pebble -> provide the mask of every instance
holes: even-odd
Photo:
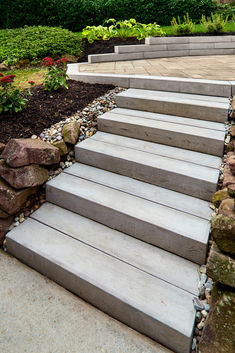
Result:
[[[200,311],[199,310],[196,314],[196,322],[200,322],[202,317],[202,315]]]
[[[208,314],[206,310],[205,309],[201,311],[201,316],[202,314],[203,318],[207,318],[206,317]]]
[[[203,310],[204,308],[204,306],[202,302],[196,297],[193,298],[193,303],[196,310],[199,311]]]
[[[208,313],[210,309],[210,305],[209,304],[205,304],[204,307],[204,308]]]
[[[37,139],[37,136],[36,135],[32,135],[31,138],[33,139]]]
[[[192,345],[192,350],[195,350],[196,348],[197,342],[196,338],[193,338]]]
[[[201,322],[197,324],[197,328],[200,330],[204,327],[205,319],[204,318],[200,321]]]

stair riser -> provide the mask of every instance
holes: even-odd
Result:
[[[217,185],[208,181],[197,179],[192,176],[191,178],[184,175],[180,175],[170,171],[160,169],[126,160],[117,158],[93,151],[88,150],[81,146],[82,147],[76,147],[75,152],[77,161],[82,163],[103,169],[123,175],[168,189],[179,192],[205,200],[210,202],[212,196],[216,191]]]
[[[46,257],[24,247],[11,239],[7,239],[7,244],[8,252],[26,264],[54,281],[65,288],[82,298],[99,309],[143,334],[159,342],[178,353],[188,353],[190,348],[191,338],[186,337],[178,332],[156,320],[155,320],[150,316],[136,308],[121,300],[121,297],[116,297],[109,293],[88,282],[82,276],[79,276],[71,272],[67,268],[63,268],[63,264],[58,265]]]
[[[125,97],[118,95],[116,98],[117,106],[121,108],[140,110],[149,112],[166,114],[191,118],[204,120],[218,122],[225,122],[227,115],[228,111],[226,109],[209,107],[197,105],[193,105],[193,100],[191,103],[185,102],[176,103],[171,101],[153,100],[141,98]]]
[[[223,153],[224,145],[224,141],[220,141],[197,136],[190,135],[182,133],[166,130],[131,124],[122,123],[121,121],[116,122],[113,120],[103,119],[101,115],[98,119],[98,124],[99,130],[105,132],[148,141],[186,149],[213,155],[217,156],[221,156]]]
[[[195,263],[201,264],[205,262],[207,250],[207,245],[185,237],[172,231],[162,228],[156,225],[134,217],[105,206],[100,203],[79,196],[65,192],[50,185],[47,185],[46,192],[46,197],[48,201],[83,216],[91,219],[112,228],[120,231],[151,244],[185,258]]]

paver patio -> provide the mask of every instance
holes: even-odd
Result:
[[[84,64],[86,63],[79,64],[79,72],[111,73],[120,74],[138,74],[159,76],[178,77],[205,79],[228,80],[235,80],[235,60],[234,55],[215,55],[213,56],[195,56],[166,58],[139,60],[110,62],[90,64]]]

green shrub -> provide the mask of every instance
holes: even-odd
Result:
[[[140,40],[150,36],[161,36],[165,34],[160,28],[160,26],[155,23],[151,24],[145,24],[139,23],[134,19],[127,20],[121,21],[117,21],[114,19],[108,19],[106,27],[102,26],[88,26],[82,30],[82,37],[87,39],[89,43],[93,42],[100,39],[107,40],[113,37],[119,37],[123,39],[130,37],[136,37]]]
[[[4,61],[8,65],[14,65],[20,60],[29,59],[31,60],[40,59],[46,56],[58,57],[67,54],[78,56],[82,51],[82,42],[79,36],[67,30],[59,28],[38,26],[39,27],[34,26],[32,27],[27,27],[16,29],[0,30],[0,62]]]
[[[104,21],[110,18],[115,18],[118,20],[124,20],[127,18],[134,18],[141,23],[157,23],[161,25],[168,25],[173,17],[183,16],[181,14],[189,13],[190,18],[195,22],[200,20],[202,14],[209,16],[211,12],[216,12],[216,5],[214,0],[143,0],[49,0],[42,0],[38,1],[35,7],[35,0],[8,0],[6,1],[0,1],[0,28],[15,28],[27,25],[31,26],[34,25],[60,26],[75,31],[81,31],[83,27],[104,24]]]
[[[228,19],[227,16],[225,19],[224,16],[221,14],[211,14],[211,17],[207,17],[207,19],[203,14],[202,17],[201,22],[205,27],[207,32],[212,33],[219,33],[223,32]]]
[[[171,24],[174,30],[174,33],[178,35],[183,35],[192,33],[193,26],[193,22],[192,21],[189,17],[188,12],[185,17],[184,15],[184,20],[182,23],[179,17],[178,18],[178,22],[175,17],[172,19]]]
[[[217,10],[216,12],[224,16],[224,18],[228,17],[228,20],[231,20],[235,22],[235,3],[231,4],[227,4],[229,3],[225,4],[218,4],[217,6]]]

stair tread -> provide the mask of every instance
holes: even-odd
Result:
[[[121,261],[95,249],[33,219],[29,220],[13,230],[8,236],[7,245],[15,253],[19,252],[19,258],[25,250],[28,254],[24,261],[39,270],[47,271],[48,275],[58,282],[63,282],[67,288],[71,290],[108,313],[112,311],[114,316],[138,329],[138,324],[142,325],[144,333],[149,331],[148,335],[172,348],[177,344],[177,352],[188,352],[190,346],[194,323],[195,311],[192,301],[193,295],[186,292]]]
[[[172,147],[172,156],[169,152],[169,146],[159,145],[153,143],[137,140],[121,136],[98,132],[90,138],[84,141],[76,146],[76,151],[87,150],[93,151],[95,153],[99,152],[106,155],[110,155],[116,158],[123,159],[130,161],[134,161],[140,164],[147,165],[157,168],[175,172],[188,177],[196,178],[217,184],[218,176],[218,172],[217,168],[219,167],[218,162],[219,158],[215,161],[218,163],[214,167],[206,166],[207,160],[211,161],[210,155],[206,155],[199,153],[198,157],[196,152],[179,149],[182,154],[182,159],[178,155],[178,159],[174,158],[173,151],[174,147]],[[160,148],[163,152],[165,147],[169,155],[160,154]],[[196,157],[191,163],[190,158],[190,153],[195,153],[194,157]],[[159,147],[159,154],[155,154],[154,147],[157,152]],[[151,145],[153,145],[153,150],[151,150]],[[204,160],[200,160],[200,156]],[[123,145],[120,144],[123,140]]]
[[[205,166],[212,169],[218,169],[221,163],[221,159],[222,158],[202,153],[165,145],[141,140],[103,132],[99,131],[90,138],[77,145],[79,148],[94,142],[102,142],[108,144],[108,149],[113,150],[112,145],[118,148],[123,148],[134,151],[138,151],[138,153],[145,153],[152,156],[157,160],[157,158],[164,158],[168,160],[177,161],[177,164],[181,162],[188,163],[191,165],[198,165],[202,166],[202,171]]]
[[[162,280],[174,286],[178,287],[195,295],[198,295],[199,267],[195,264],[178,256],[151,245],[101,224],[72,212],[52,204],[46,203],[38,210],[32,214],[32,218],[63,233],[68,234],[69,236],[112,256]],[[185,277],[187,277],[187,281],[184,281]]]
[[[204,105],[210,107],[217,108],[221,108],[228,109],[229,105],[229,99],[227,98],[202,95],[185,93],[181,93],[165,91],[148,90],[129,88],[129,89],[118,94],[118,96],[125,97],[143,98],[147,99],[156,100],[171,101],[176,103],[181,101],[190,103],[192,105],[199,105],[197,106]]]
[[[208,220],[212,219],[211,218],[212,211],[209,206],[209,202],[193,197],[154,185],[150,184],[125,176],[121,175],[80,163],[74,163],[71,167],[66,169],[65,173],[89,180],[102,185],[122,191],[135,196],[181,211]]]
[[[209,221],[153,202],[100,184],[64,173],[62,173],[56,178],[47,183],[47,200],[60,206],[73,211],[81,215],[92,219],[113,228],[155,245],[189,259],[199,256],[200,260],[192,261],[202,263],[205,256],[210,227]],[[137,223],[141,224],[140,228]]]
[[[118,114],[111,111],[104,114],[98,117],[98,121],[101,119],[105,119],[114,121],[118,123],[123,123],[135,125],[138,125],[144,128],[145,126],[154,129],[158,129],[167,130],[172,133],[176,132],[190,135],[194,136],[203,137],[209,140],[215,140],[224,141],[224,132],[216,130],[213,130],[213,136],[211,131],[206,128],[197,127],[178,124],[173,121],[172,122],[160,121],[148,118],[142,117],[141,118],[137,116],[125,114]]]
[[[148,112],[137,110],[121,108],[116,108],[109,112],[111,112],[114,114],[118,114],[132,116],[145,119],[150,119],[150,120],[166,122],[177,124],[185,126],[190,126],[200,128],[225,132],[225,127],[224,123],[213,122],[211,121],[193,119],[189,118],[163,114]]]

